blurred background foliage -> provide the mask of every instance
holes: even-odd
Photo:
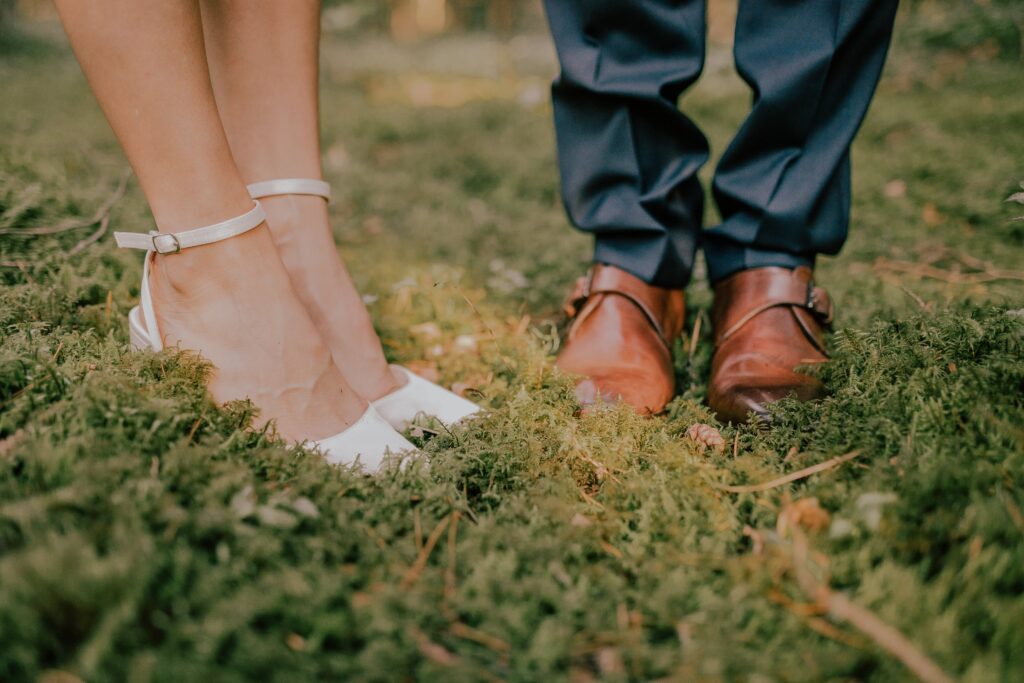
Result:
[[[324,0],[324,25],[327,30],[342,33],[352,32],[389,34],[396,42],[413,42],[444,34],[484,31],[507,36],[544,30],[544,16],[540,0]],[[967,53],[982,57],[1024,62],[1024,3],[1020,0],[904,0],[901,10],[906,27],[900,35],[903,42],[929,49]],[[35,19],[52,17],[54,13],[51,0],[0,0],[0,34],[10,33],[17,16]],[[711,37],[714,42],[727,43],[731,41],[731,18],[735,12],[736,0],[708,0]]]
[[[1024,3],[1019,0],[906,0],[904,4],[904,13],[909,20],[902,37],[909,42],[915,42],[924,47],[973,53],[1011,61],[1024,61]]]

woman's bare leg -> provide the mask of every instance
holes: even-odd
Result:
[[[318,107],[319,2],[315,0],[202,0],[201,5],[209,65],[216,99],[232,151],[244,179],[249,183],[277,178],[321,178]],[[298,294],[332,352],[333,358],[351,385],[366,398],[373,400],[393,390],[402,383],[388,366],[368,313],[340,258],[332,238],[325,201],[317,197],[289,195],[263,199],[273,237]]]
[[[204,49],[198,0],[167,0],[141,3],[134,0],[57,0],[59,12],[79,61],[140,182],[161,231],[172,232],[206,225],[246,213],[253,205],[230,152],[212,92]],[[199,351],[216,366],[209,387],[217,401],[249,397],[261,409],[263,418],[276,420],[279,433],[290,439],[320,439],[340,432],[361,416],[366,403],[348,386],[332,361],[330,353],[293,289],[266,225],[238,237],[154,259],[150,285],[164,342]]]

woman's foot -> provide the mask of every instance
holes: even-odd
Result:
[[[353,282],[339,256],[330,229],[326,202],[321,197],[305,195],[274,195],[259,199],[267,215],[274,242],[297,294],[307,310],[348,383],[364,398],[373,401],[393,392],[408,381],[406,376],[388,365],[368,312]]]
[[[261,418],[275,420],[279,435],[292,441],[317,440],[336,435],[355,423],[367,409],[367,403],[346,381],[332,360],[331,353],[296,293],[266,225],[227,240],[154,258],[150,272],[150,286],[160,333],[165,344],[199,352],[215,366],[208,387],[218,402],[248,397],[260,410]]]

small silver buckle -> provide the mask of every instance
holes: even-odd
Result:
[[[832,323],[834,311],[831,299],[825,294],[824,302],[817,297],[818,288],[814,286],[813,282],[809,282],[808,288],[806,308],[815,316],[820,320],[827,325]]]
[[[180,253],[181,249],[180,243],[176,235],[172,233],[156,233],[151,235],[151,242],[153,247],[153,251],[161,255],[168,254],[173,254]],[[173,251],[162,251],[158,246],[156,241],[158,237],[170,237],[173,241],[175,247]]]

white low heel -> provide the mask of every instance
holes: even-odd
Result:
[[[395,429],[403,431],[419,416],[435,417],[447,426],[451,425],[480,411],[479,406],[423,378],[400,366],[391,366],[407,377],[407,383],[389,394],[371,403],[372,407]],[[320,196],[329,202],[331,193],[329,184],[321,180],[293,178],[262,181],[248,185],[249,194],[254,200],[270,196],[293,194]]]
[[[184,249],[210,244],[243,234],[261,225],[265,220],[264,211],[257,200],[250,212],[224,222],[176,233],[137,233],[115,232],[114,236],[118,247],[145,250],[147,254],[144,263],[139,305],[129,310],[128,321],[130,342],[133,349],[160,351],[164,346],[153,306],[148,279],[150,265],[156,254],[167,255],[178,253]],[[358,462],[368,469],[376,470],[389,454],[416,450],[415,446],[406,440],[378,415],[371,404],[356,423],[337,435],[320,440],[312,444],[322,452],[328,461],[334,464],[350,464]]]

